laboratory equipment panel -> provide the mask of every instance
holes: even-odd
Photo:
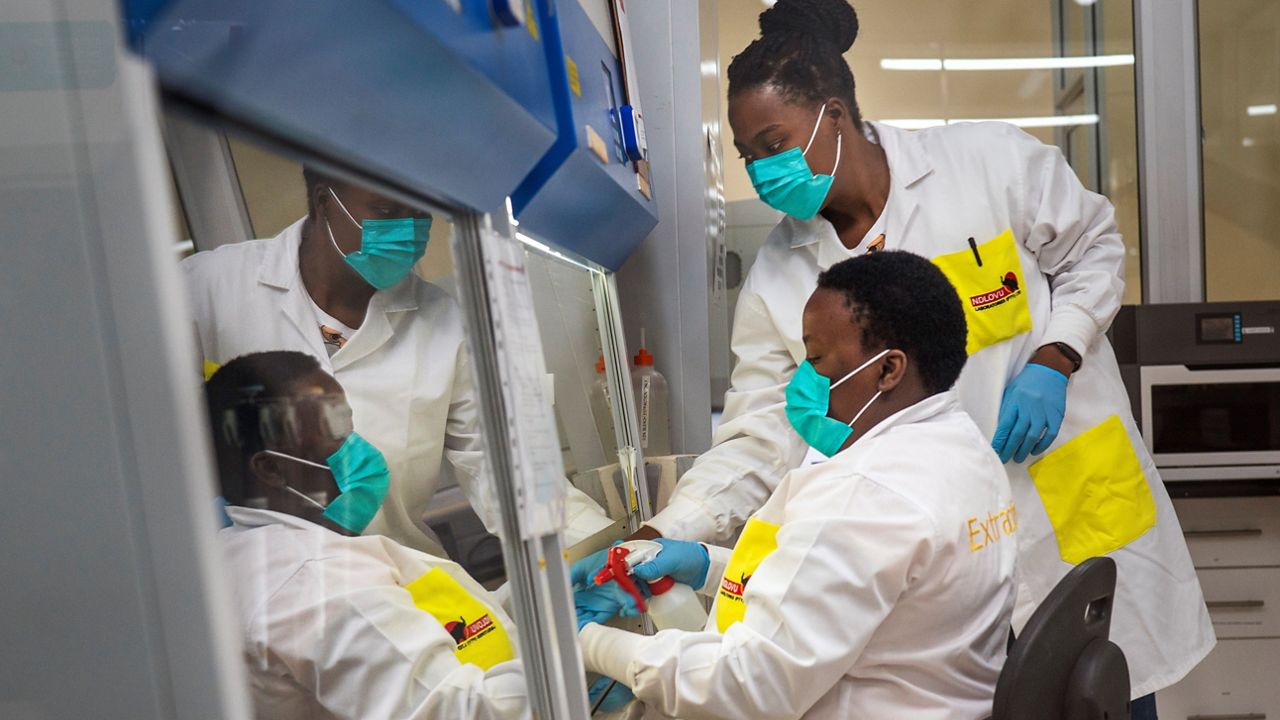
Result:
[[[276,141],[286,149],[303,146],[310,155],[422,192],[448,204],[479,211],[498,209],[556,141],[557,123],[543,29],[537,13],[526,10],[551,0],[365,0],[123,0],[130,45],[153,65],[166,95]]]
[[[650,178],[648,152],[634,70],[626,57],[629,34],[622,0],[561,0],[538,6],[546,41],[547,61],[555,76],[552,91],[556,103],[557,141],[512,196],[513,208],[521,231],[571,251],[610,270],[617,270],[658,222],[657,207]],[[607,17],[613,27],[602,30],[582,3],[588,3],[598,16]]]

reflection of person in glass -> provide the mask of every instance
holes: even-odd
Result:
[[[461,310],[445,291],[411,273],[425,251],[432,217],[368,190],[306,170],[308,214],[273,238],[224,245],[213,252],[199,253],[184,261],[200,348],[206,362],[215,366],[246,353],[292,349],[312,355],[343,386],[352,407],[356,429],[385,454],[390,471],[390,490],[380,512],[365,532],[384,534],[408,546],[435,553],[444,552],[422,518],[445,473],[451,472],[491,532],[497,529],[496,510],[476,481],[483,469],[476,403],[467,362]],[[570,521],[565,540],[569,545],[609,525],[608,517],[586,497],[570,488]]]
[[[351,429],[350,411],[340,386],[311,355],[278,351],[235,358],[219,369],[205,385],[221,489],[231,525],[219,533],[235,595],[257,717],[271,718],[514,718],[527,716],[525,683],[512,643],[515,629],[498,602],[454,562],[403,547],[386,537],[358,535],[380,507],[387,487],[387,469],[378,450]]]
[[[926,256],[942,269],[960,294],[967,317],[969,362],[957,385],[962,408],[972,416],[1003,461],[1021,512],[1017,628],[1071,566],[1093,555],[1114,558],[1119,572],[1112,637],[1128,658],[1137,718],[1154,716],[1153,693],[1182,679],[1214,646],[1213,629],[1174,508],[1135,423],[1106,332],[1123,299],[1125,249],[1108,199],[1085,189],[1061,152],[1007,123],[959,122],[911,132],[862,117],[846,55],[860,33],[857,16],[847,0],[780,0],[760,16],[761,35],[728,66],[728,117],[748,174],[762,201],[785,214],[762,247],[740,292],[731,342],[737,361],[714,444],[681,479],[669,505],[645,526],[643,534],[724,542],[766,501],[788,471],[802,464],[808,449],[784,416],[785,388],[806,356],[801,334],[803,308],[820,272],[876,246]],[[589,574],[595,560],[574,571],[575,581]]]

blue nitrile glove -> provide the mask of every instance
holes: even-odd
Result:
[[[601,676],[591,687],[588,693],[589,707],[599,712],[614,712],[621,709],[634,698],[632,691],[620,682],[615,683],[611,678]],[[607,690],[608,694],[597,709],[596,704]]]
[[[594,586],[594,577],[605,567],[610,547],[591,554],[573,563],[570,570],[570,579],[573,589],[577,590]],[[612,545],[622,544],[620,540]]]
[[[574,591],[574,600],[579,630],[591,622],[603,624],[616,616],[629,617],[637,616],[639,612],[634,599],[614,582],[609,582],[602,585],[595,585]]]
[[[1022,463],[1029,455],[1038,455],[1048,449],[1060,430],[1065,411],[1068,378],[1058,371],[1040,364],[1029,363],[1013,380],[1004,391],[992,446],[1003,463],[1012,459]]]
[[[632,570],[635,578],[650,582],[669,575],[674,581],[698,589],[705,583],[710,564],[709,554],[702,544],[695,542],[659,538],[654,541],[662,545],[662,549],[653,560],[636,566]]]

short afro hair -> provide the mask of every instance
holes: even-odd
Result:
[[[869,350],[883,347],[902,350],[916,367],[927,390],[933,395],[948,390],[954,385],[967,359],[966,344],[967,327],[961,302],[954,287],[938,267],[923,257],[903,251],[881,251],[840,262],[818,276],[818,288],[841,293],[856,325],[862,330],[863,345]]]

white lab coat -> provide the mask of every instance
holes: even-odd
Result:
[[[298,260],[302,219],[272,238],[225,245],[213,251],[198,253],[183,261],[200,349],[205,360],[221,365],[244,354],[288,349],[311,354],[342,385],[352,410],[355,430],[382,452],[390,469],[390,488],[382,507],[365,534],[383,534],[407,546],[437,555],[445,552],[422,518],[442,480],[442,473],[452,470],[462,490],[492,533],[500,527],[483,454],[460,307],[445,291],[412,275],[393,287],[373,294],[364,323],[331,358],[323,345],[314,308],[300,277]],[[566,482],[568,488],[566,545],[570,546],[612,524],[602,508]]]
[[[1004,472],[971,419],[960,410],[954,392],[932,396],[886,419],[828,462],[790,472],[748,525],[733,552],[713,546],[705,591],[717,595],[705,632],[669,631],[648,637],[593,624],[580,633],[587,668],[623,682],[652,710],[679,718],[909,718],[913,720],[962,720],[988,717],[1005,652],[1014,601],[1017,513]],[[734,564],[753,535],[762,543],[757,566]],[[744,606],[726,624],[719,613],[740,603]],[[752,528],[777,526],[772,540]]]
[[[912,132],[872,123],[890,166],[891,190],[885,213],[886,249],[911,251],[967,276],[948,274],[959,288],[974,342],[975,315],[1006,313],[1024,323],[973,348],[956,388],[963,408],[973,417],[988,443],[995,432],[1002,393],[1041,345],[1063,341],[1083,356],[1083,365],[1070,381],[1062,430],[1046,454],[1005,466],[1021,513],[1017,628],[1081,555],[1108,555],[1118,562],[1118,592],[1110,634],[1128,657],[1134,698],[1177,682],[1212,649],[1215,638],[1173,505],[1136,427],[1106,331],[1122,301],[1124,249],[1109,201],[1084,189],[1059,151],[1003,123],[963,124]],[[822,270],[866,250],[845,248],[829,222],[819,216],[805,223],[787,217],[775,228],[750,271],[737,306],[732,343],[738,361],[713,446],[683,478],[669,506],[650,524],[667,536],[715,540],[730,536],[754,509],[761,506],[787,470],[801,463],[807,448],[785,418],[785,386],[803,358],[802,312]],[[987,253],[985,268],[971,255],[970,237]],[[1040,492],[1060,493],[1053,502],[1055,525]],[[1016,273],[1015,291],[1000,290],[1006,272]],[[1111,468],[1126,467],[1124,488]],[[1038,487],[1029,473],[1045,469]],[[1091,512],[1090,502],[1104,509],[1104,515]],[[1108,525],[1122,527],[1110,537]]]
[[[516,629],[499,604],[455,563],[405,548],[381,536],[346,537],[299,518],[265,510],[228,507],[234,525],[219,532],[237,607],[256,716],[273,720],[488,718],[528,718],[526,684],[519,660],[506,660],[485,669],[457,658],[457,642],[436,617],[417,607],[406,586],[434,569],[441,569],[499,624],[514,648]]]

